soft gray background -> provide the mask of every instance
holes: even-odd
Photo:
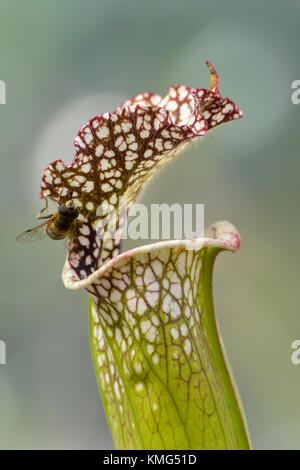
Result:
[[[46,164],[60,156],[70,163],[74,152],[72,142],[80,126],[95,114],[111,110],[124,99],[145,90],[165,94],[169,84],[184,83],[194,86],[208,86],[210,77],[203,61],[210,60],[219,71],[221,92],[235,100],[245,113],[244,119],[219,128],[168,167],[147,190],[143,199],[148,202],[206,203],[206,225],[225,218],[235,224],[242,236],[242,247],[236,255],[222,254],[217,261],[215,273],[215,303],[222,334],[243,400],[254,448],[300,448],[300,367],[290,364],[291,342],[300,337],[299,286],[299,202],[299,107],[291,104],[291,82],[300,78],[299,47],[300,1],[253,0],[235,1],[170,0],[160,1],[70,0],[26,1],[2,0],[0,16],[0,78],[7,83],[7,105],[0,105],[1,188],[1,297],[0,338],[7,342],[7,365],[0,365],[0,447],[5,449],[56,448],[112,448],[113,444],[99,398],[89,350],[87,296],[85,292],[69,292],[62,285],[60,277],[65,254],[63,244],[48,241],[24,246],[13,243],[15,235],[32,224],[41,205],[38,196],[40,175]]]

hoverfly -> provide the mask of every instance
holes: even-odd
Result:
[[[48,199],[46,202],[46,207],[36,215],[37,219],[47,219],[44,222],[37,226],[27,230],[16,237],[16,242],[28,242],[40,240],[47,235],[54,240],[61,240],[71,235],[74,230],[75,222],[79,214],[78,208],[75,208],[72,198],[72,194],[70,194],[70,199],[63,203],[58,205],[58,210],[52,214],[48,214]],[[44,211],[46,211],[46,215],[42,215]]]

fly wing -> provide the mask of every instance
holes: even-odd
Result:
[[[49,222],[50,221],[46,221],[41,224],[33,228],[31,228],[21,233],[21,234],[16,237],[15,241],[20,242],[29,242],[38,241],[44,238],[45,238],[46,234],[46,229],[45,231],[46,226]]]

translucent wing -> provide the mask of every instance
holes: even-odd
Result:
[[[45,228],[46,226],[49,222],[49,220],[33,228],[26,230],[16,237],[15,241],[20,242],[29,242],[38,241],[42,239],[46,236],[46,232]]]

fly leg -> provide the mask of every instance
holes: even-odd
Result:
[[[46,198],[46,204],[45,208],[44,208],[37,214],[36,218],[39,219],[49,219],[54,216],[52,215],[54,214],[48,214],[48,198]],[[46,215],[42,215],[42,214],[45,210],[46,211]]]

